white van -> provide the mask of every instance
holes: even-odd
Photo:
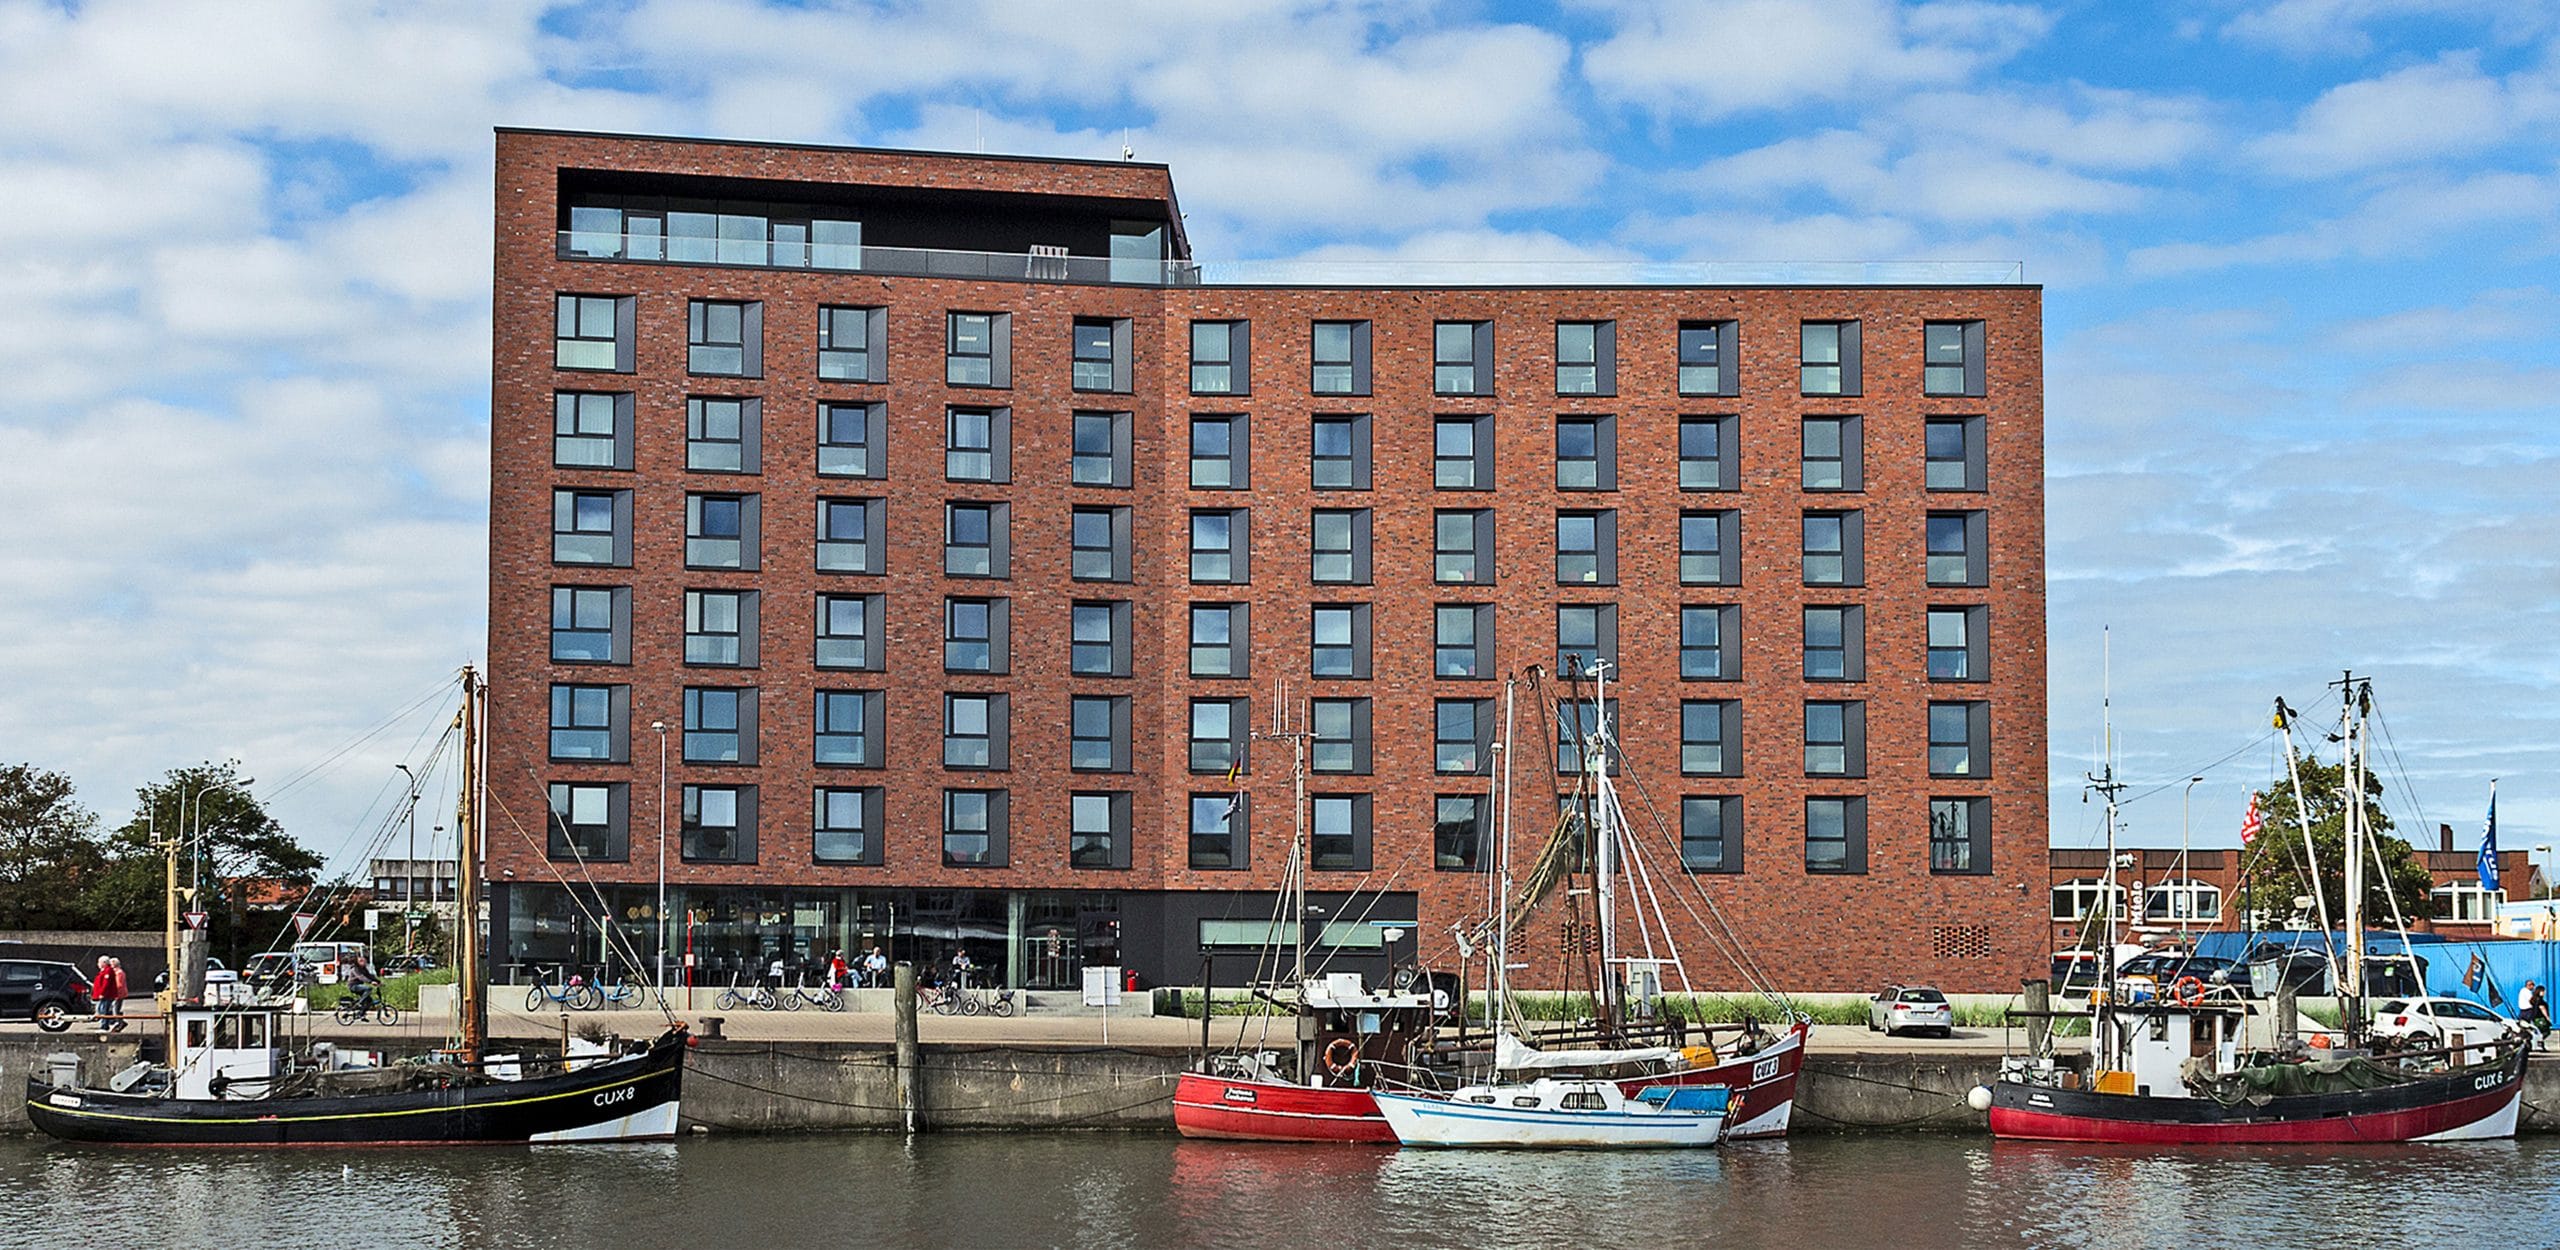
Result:
[[[370,948],[364,942],[299,942],[293,946],[293,955],[300,975],[308,982],[318,984],[338,984],[341,979],[341,963],[360,960],[370,967],[372,963]]]

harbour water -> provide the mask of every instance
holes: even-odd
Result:
[[[25,1139],[0,1141],[0,1246],[683,1247],[759,1250],[804,1246],[1013,1247],[1341,1246],[1935,1247],[2548,1246],[2560,1243],[2560,1141],[2546,1139],[2409,1148],[2312,1148],[2181,1152],[2011,1144],[1961,1136],[1807,1137],[1700,1152],[1534,1155],[1191,1143],[1165,1134],[1084,1134],[694,1138],[679,1145],[418,1151],[152,1152],[73,1149]]]

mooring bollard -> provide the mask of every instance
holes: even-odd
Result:
[[[896,1045],[896,1060],[899,1070],[899,1093],[905,1131],[910,1134],[917,1132],[920,1082],[919,1070],[917,985],[915,970],[911,962],[900,962],[894,969],[894,1022]]]
[[[715,1015],[709,1015],[699,1018],[702,1028],[699,1036],[701,1040],[714,1041],[723,1040],[723,1017]]]
[[[2044,977],[2030,977],[2021,981],[2025,1010],[2034,1013],[2026,1018],[2027,1038],[2027,1050],[2030,1055],[2041,1055],[2045,1053],[2051,1022],[2047,1013],[2050,1009],[2050,982]]]

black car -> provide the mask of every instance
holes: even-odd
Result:
[[[2118,978],[2148,978],[2157,993],[2168,994],[2185,978],[2192,977],[2210,991],[2225,987],[2244,998],[2250,994],[2250,987],[2246,969],[2234,961],[2173,951],[2146,953],[2119,965]]]
[[[46,1032],[62,1032],[70,1026],[72,1017],[92,1012],[87,980],[75,965],[60,962],[28,960],[0,960],[0,1019],[33,1020]]]

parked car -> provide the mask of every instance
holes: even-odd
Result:
[[[289,951],[270,951],[254,955],[241,975],[257,994],[272,997],[280,997],[290,994],[306,979],[294,954]]]
[[[52,961],[9,959],[0,961],[0,1019],[31,1020],[46,1032],[62,1032],[70,1026],[72,1017],[93,1012],[86,978],[74,964]]]
[[[2099,985],[2104,974],[2100,966],[2100,953],[2096,948],[2074,947],[2056,951],[2053,956],[2051,982],[2056,993],[2072,996],[2085,996]],[[2119,943],[2116,947],[2116,959],[2119,969],[2148,952],[2139,944]]]
[[[2414,1047],[2429,1049],[2457,1046],[2473,1047],[2486,1045],[2527,1033],[2529,1026],[2464,998],[2422,997],[2383,999],[2374,1008],[2372,1035],[2378,1039],[2392,1039]]]
[[[2271,943],[2261,943],[2251,952],[2245,971],[2254,982],[2259,966],[2273,966],[2273,984],[2291,987],[2296,994],[2313,998],[2330,993],[2331,975],[2329,960],[2320,949],[2285,946]]]
[[[2179,982],[2192,976],[2212,994],[2248,996],[2247,970],[2233,960],[2200,956],[2185,951],[2157,951],[2144,954],[2118,966],[2118,977],[2125,1002],[2137,1002],[2172,993]]]
[[[208,986],[239,981],[238,974],[228,969],[221,960],[207,957],[206,982]],[[153,978],[152,988],[155,992],[168,989],[169,973],[164,970]]]
[[[1944,995],[1934,987],[1922,985],[1889,985],[1871,998],[1868,1011],[1868,1025],[1871,1031],[1880,1030],[1890,1037],[1909,1032],[1933,1031],[1941,1038],[1952,1035],[1952,1007]]]
[[[402,955],[389,957],[382,966],[381,971],[385,976],[425,972],[434,970],[440,966],[433,955],[415,955]]]

